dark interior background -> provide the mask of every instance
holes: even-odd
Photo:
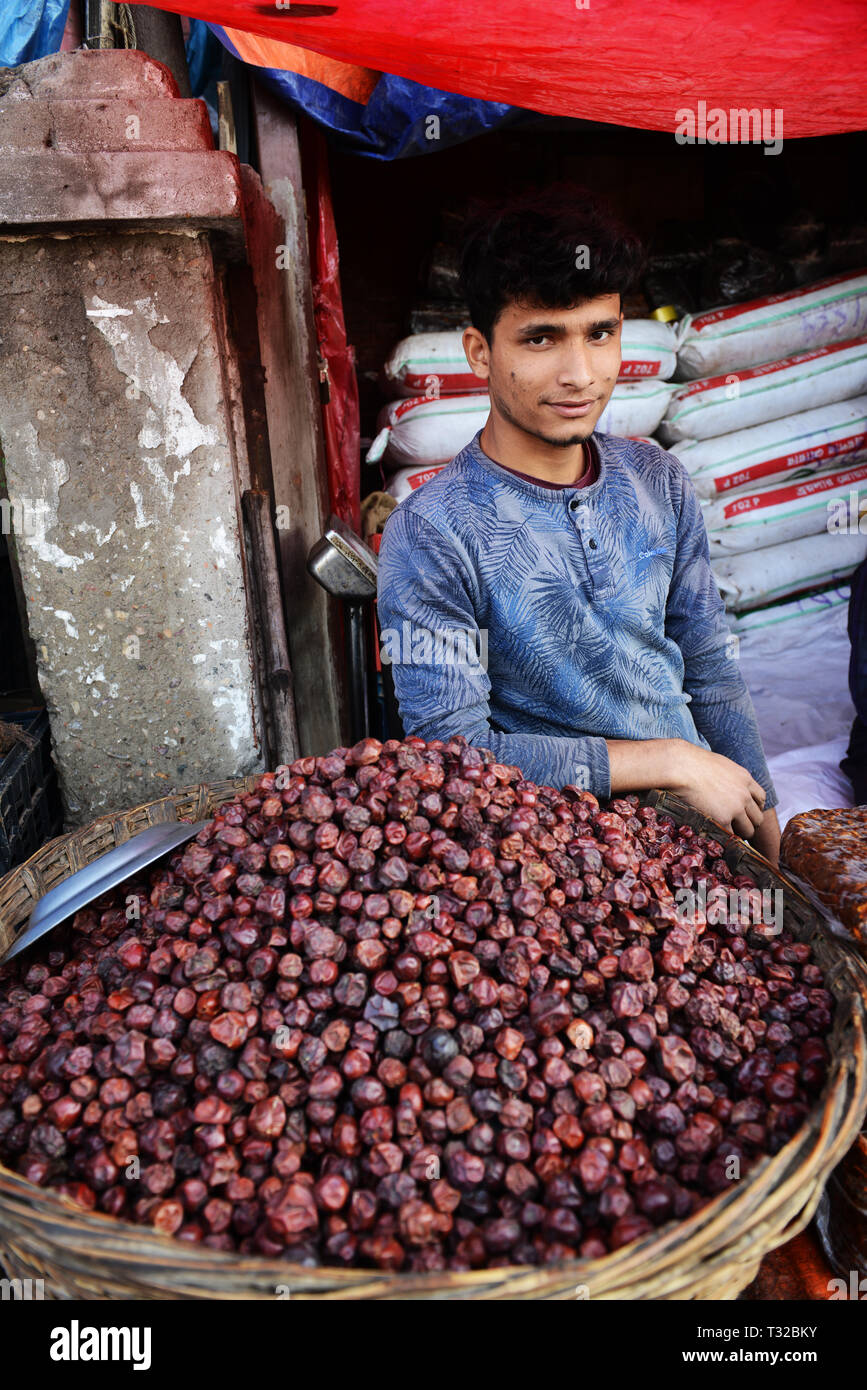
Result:
[[[383,163],[331,148],[330,167],[341,262],[341,280],[348,336],[357,354],[363,440],[374,436],[376,413],[386,399],[376,378],[393,345],[410,331],[410,310],[431,298],[426,283],[431,254],[438,240],[453,237],[468,203],[476,196],[495,196],[563,179],[572,180],[604,195],[654,252],[733,235],[773,252],[785,244],[781,226],[810,212],[821,225],[813,279],[840,269],[839,248],[834,266],[825,265],[823,247],[867,220],[864,178],[867,132],[785,141],[779,155],[765,154],[762,145],[679,145],[672,135],[576,121],[540,120],[532,129],[505,129],[423,157]],[[379,466],[362,465],[361,496],[382,485]],[[855,241],[851,269],[867,263]],[[642,307],[639,297],[631,312],[649,312]]]

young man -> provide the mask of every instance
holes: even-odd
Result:
[[[679,460],[659,447],[595,431],[620,372],[622,299],[640,274],[642,254],[638,241],[582,190],[558,190],[544,198],[526,197],[476,223],[465,246],[461,277],[473,324],[462,336],[467,361],[491,397],[485,426],[451,463],[392,512],[384,529],[379,562],[378,616],[405,732],[430,740],[461,734],[542,785],[582,784],[600,797],[654,788],[671,789],[777,862],[779,842],[776,802],[748,690],[738,668],[710,563],[707,537],[695,492]]]

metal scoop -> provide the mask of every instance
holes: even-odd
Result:
[[[205,819],[195,824],[183,821],[150,826],[73,873],[46,893],[38,902],[31,913],[26,927],[0,957],[0,965],[6,962],[60,925],[76,912],[154,861],[194,836],[210,822]]]
[[[369,703],[363,605],[376,596],[378,560],[376,553],[336,516],[332,514],[326,532],[313,546],[308,554],[307,569],[325,590],[345,603],[347,614],[348,651],[347,656],[351,694],[350,711],[352,740],[357,741],[369,734]]]

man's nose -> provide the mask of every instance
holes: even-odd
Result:
[[[591,385],[595,378],[595,368],[587,348],[583,345],[575,345],[564,350],[564,354],[559,364],[558,378],[561,384],[585,388]]]

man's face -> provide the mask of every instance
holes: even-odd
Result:
[[[621,363],[621,333],[622,315],[618,293],[596,297],[572,308],[554,310],[514,303],[508,304],[495,323],[490,344],[476,328],[464,332],[464,348],[474,373],[488,383],[493,411],[519,429],[553,447],[572,447],[591,436],[615,386]]]

